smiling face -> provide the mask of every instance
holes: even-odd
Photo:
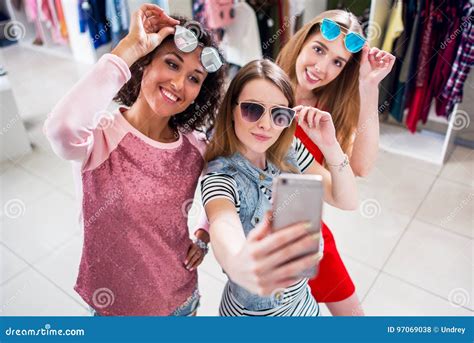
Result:
[[[320,32],[316,32],[308,37],[307,41],[303,46],[297,59],[295,68],[298,84],[303,90],[310,91],[322,86],[326,85],[332,81],[340,74],[352,55],[345,47],[343,34],[339,35],[334,41],[328,41],[322,36]]]
[[[284,129],[275,127],[271,120],[270,107],[275,105],[288,107],[289,102],[282,91],[270,81],[263,79],[256,79],[246,83],[237,99],[237,102],[250,101],[260,103],[266,106],[266,110],[260,119],[255,122],[250,122],[244,119],[239,105],[235,106],[233,112],[234,127],[236,136],[242,144],[245,150],[244,155],[253,157],[263,154],[278,140]]]
[[[174,115],[183,111],[195,100],[199,93],[203,82],[207,75],[200,61],[200,54],[203,49],[199,47],[191,53],[184,53],[178,50],[172,40],[167,40],[157,51],[151,64],[147,66],[144,72],[141,87],[141,94],[155,114],[166,117]]]

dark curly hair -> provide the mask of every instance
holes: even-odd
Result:
[[[208,74],[203,83],[200,91],[197,97],[191,105],[182,112],[171,117],[169,121],[169,125],[171,129],[186,133],[196,130],[204,132],[210,132],[214,124],[214,119],[221,101],[226,72],[226,63],[216,72]],[[130,68],[131,76],[130,80],[121,88],[114,98],[115,101],[122,105],[129,107],[133,105],[137,99],[140,92],[143,75],[145,69],[153,60],[156,53],[164,43],[173,39],[173,36],[168,36],[158,47],[151,52],[137,60]],[[205,46],[212,47],[218,49],[218,45],[212,36],[212,33],[203,28],[198,23],[181,16],[177,16],[173,15],[172,17],[180,21],[180,25],[184,26],[196,33],[200,42]],[[225,62],[221,53],[219,52],[222,61]]]

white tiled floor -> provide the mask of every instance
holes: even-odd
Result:
[[[326,206],[324,218],[333,231],[344,261],[356,284],[357,291],[367,315],[473,315],[473,275],[474,151],[457,147],[446,165],[442,168],[412,159],[381,152],[375,169],[367,179],[359,180],[361,203],[359,211],[345,212]],[[1,199],[0,279],[1,315],[89,315],[86,305],[73,289],[81,253],[82,233],[77,225],[73,183],[69,164],[55,157],[41,131],[41,124],[47,113],[56,102],[90,66],[80,65],[68,60],[16,47],[0,50],[0,63],[6,65],[22,117],[26,122],[34,153],[0,165]],[[215,315],[226,279],[211,252],[199,269],[199,281],[203,300],[198,315]],[[19,218],[4,215],[6,204],[17,206]]]

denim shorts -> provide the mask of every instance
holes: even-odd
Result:
[[[171,314],[171,316],[194,316],[200,304],[200,295],[198,289],[196,289],[190,297]],[[92,316],[101,316],[92,308],[90,308],[90,309]]]

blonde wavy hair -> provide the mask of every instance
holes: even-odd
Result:
[[[331,113],[336,130],[337,139],[344,152],[349,153],[351,148],[353,136],[356,129],[360,110],[359,79],[359,68],[362,51],[353,54],[339,75],[327,85],[314,89],[313,92],[317,100],[316,107]],[[296,61],[303,47],[311,36],[320,31],[320,22],[325,18],[332,19],[343,27],[349,30],[360,34],[364,36],[362,27],[353,13],[342,10],[330,10],[322,13],[306,24],[292,37],[279,53],[276,62],[289,76],[295,88],[297,84],[296,70],[295,69]]]

